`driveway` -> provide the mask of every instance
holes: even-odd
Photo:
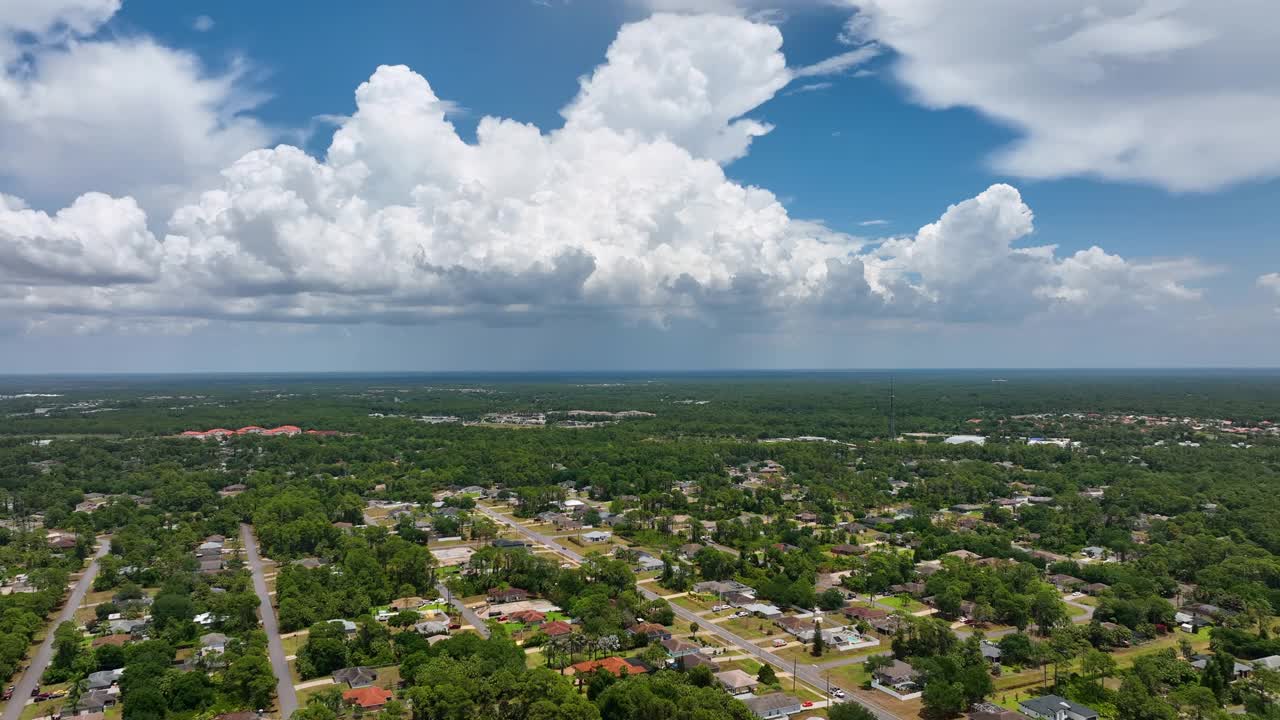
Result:
[[[707,623],[706,619],[677,604],[670,604],[675,615],[689,622],[698,622],[703,629],[734,645],[757,661],[770,664],[786,672],[794,672],[796,677],[821,691],[828,687],[828,680],[819,669],[812,666],[789,662],[714,623]],[[496,521],[508,525],[532,540],[545,545],[561,556],[578,563],[583,562],[583,557],[572,550],[560,545],[553,539],[536,532],[505,516],[481,505],[476,507]],[[840,688],[846,691],[850,701],[863,705],[881,720],[901,720],[885,707],[866,699],[854,696],[850,688]],[[660,598],[658,594],[638,585],[637,590],[648,599]]]
[[[260,602],[259,613],[268,642],[269,657],[277,683],[277,702],[281,719],[288,719],[298,707],[298,701],[293,682],[281,640],[277,619],[269,595],[256,539],[249,524],[241,524],[241,536],[247,559],[252,575],[254,588]]]
[[[51,659],[54,639],[54,629],[63,622],[73,621],[76,612],[91,587],[99,568],[99,559],[107,553],[111,545],[107,538],[100,538],[94,554],[88,567],[77,582],[55,620],[49,627],[44,640],[37,650],[28,668],[22,675],[16,684],[14,693],[5,706],[3,720],[18,720],[34,689],[37,685]]]

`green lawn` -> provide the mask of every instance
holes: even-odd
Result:
[[[302,646],[306,643],[308,637],[306,633],[282,638],[281,643],[286,656],[297,655]]]
[[[704,596],[689,595],[685,595],[669,600],[673,603],[690,610],[697,612],[709,611],[717,601],[708,598]]]
[[[864,665],[859,663],[841,666],[822,673],[831,679],[832,684],[848,689],[861,687],[866,682],[870,681],[870,675],[866,671]]]
[[[737,618],[716,624],[744,638],[751,639],[759,639],[777,636],[788,637],[770,621],[757,618]]]
[[[884,596],[886,597],[876,598],[876,602],[908,613],[912,613],[928,609],[925,605],[916,600],[909,597],[899,596]]]

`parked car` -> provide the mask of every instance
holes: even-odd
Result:
[[[802,707],[808,708],[813,707],[814,703],[811,701],[805,701],[802,703]]]

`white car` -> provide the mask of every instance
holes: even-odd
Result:
[[[716,605],[712,607],[712,612],[719,612],[728,609],[728,606],[722,605]]]
[[[436,598],[433,602],[433,604],[438,605],[446,605],[450,603],[444,598]]]

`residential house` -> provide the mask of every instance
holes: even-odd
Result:
[[[1280,655],[1271,655],[1254,661],[1253,665],[1255,669],[1264,669],[1274,671],[1280,671]]]
[[[639,635],[643,635],[651,641],[657,640],[658,641],[669,639],[672,635],[671,630],[660,624],[643,622],[634,624],[628,629],[632,634]]]
[[[601,543],[609,541],[612,537],[612,533],[604,531],[600,531],[596,530],[582,535],[583,540],[588,543]]]
[[[640,553],[636,563],[636,568],[638,572],[649,572],[662,570],[664,563],[660,558],[646,553]]]
[[[340,626],[344,634],[348,636],[354,635],[358,631],[358,626],[353,621],[342,619],[335,619],[328,621],[331,624],[336,624]]]
[[[449,634],[449,624],[443,621],[427,620],[418,623],[414,625],[415,631],[421,635],[429,637]]]
[[[810,618],[808,620],[793,616],[777,618],[773,623],[786,632],[801,639],[806,642],[812,638],[813,632],[813,622]],[[806,637],[799,637],[802,635]]]
[[[668,655],[672,658],[678,658],[686,655],[699,653],[701,648],[699,646],[677,638],[669,637],[659,643],[667,650]]]
[[[924,583],[916,582],[909,582],[892,585],[889,589],[894,594],[906,594],[915,597],[921,597],[925,591],[925,587]]]
[[[520,622],[527,625],[538,625],[546,621],[546,617],[545,613],[532,609],[520,610],[507,614],[510,621]]]
[[[758,685],[757,679],[750,674],[737,668],[714,674],[717,680],[726,691],[733,695],[740,695],[753,693]]]
[[[540,628],[541,632],[550,637],[557,637],[569,634],[573,632],[572,625],[564,621],[558,620],[543,623]]]
[[[908,664],[900,660],[895,659],[890,665],[879,669],[873,674],[872,686],[900,700],[910,700],[922,696],[922,687],[918,684],[919,673]]]
[[[423,606],[427,602],[423,598],[415,596],[408,596],[393,600],[389,605],[390,609],[397,611],[415,610]]]
[[[118,701],[118,693],[105,689],[91,689],[81,694],[73,708],[70,704],[64,708],[63,716],[80,716],[103,713],[106,708],[115,706]]]
[[[207,633],[199,638],[200,647],[199,652],[200,657],[207,657],[211,655],[222,655],[225,651],[228,640],[227,635],[220,633]]]
[[[1085,585],[1085,581],[1069,575],[1061,574],[1057,574],[1047,577],[1050,583],[1063,592],[1070,592]]]
[[[869,621],[875,619],[885,618],[889,615],[888,611],[878,608],[862,606],[850,606],[842,609],[843,613],[850,618],[855,620],[860,619]]]
[[[984,659],[988,662],[994,665],[1000,664],[1002,656],[1002,652],[999,645],[990,641],[983,639],[980,644],[980,651]]]
[[[691,670],[695,667],[704,666],[713,671],[713,673],[717,671],[719,667],[715,662],[703,654],[700,653],[683,656],[674,660],[675,666],[683,671],[687,671]]]
[[[1233,680],[1238,680],[1248,676],[1255,670],[1253,665],[1243,663],[1236,660],[1233,664]],[[1211,660],[1211,656],[1202,654],[1193,656],[1190,665],[1198,671],[1203,671]]]
[[[86,679],[86,689],[90,691],[109,688],[117,684],[124,672],[123,667],[111,670],[106,670],[89,673]]]
[[[688,543],[681,546],[678,551],[678,557],[687,561],[691,561],[704,546],[697,543]]]
[[[979,560],[981,556],[966,549],[959,549],[944,553],[943,557],[950,557],[959,559],[966,562]]]
[[[1056,695],[1045,695],[1020,701],[1018,706],[1025,715],[1042,720],[1097,720],[1099,714],[1091,708],[1070,701]]]
[[[332,678],[337,685],[345,684],[352,688],[362,688],[372,685],[378,676],[375,669],[365,666],[357,666],[340,669],[332,673]]]
[[[967,716],[967,720],[1029,720],[1026,716],[1021,713],[1001,707],[992,703],[979,703],[972,706]]]
[[[130,635],[126,634],[113,634],[94,638],[91,644],[93,649],[108,645],[113,645],[118,647],[122,647],[128,643],[131,639]]]
[[[710,594],[721,597],[728,593],[735,592],[754,597],[755,593],[754,589],[742,583],[731,580],[726,581],[705,581],[694,584],[692,590],[697,593]]]
[[[487,592],[487,600],[491,603],[499,603],[520,602],[529,599],[529,592],[520,588],[490,588]]]
[[[1030,556],[1034,559],[1038,559],[1048,563],[1068,562],[1069,558],[1058,554],[1043,550],[1034,550],[1030,552]]]
[[[803,711],[803,704],[801,700],[791,695],[784,693],[773,693],[771,694],[747,698],[743,701],[754,715],[762,720],[768,720],[785,717]]]
[[[601,659],[584,661],[575,664],[566,669],[566,674],[581,676],[585,676],[598,670],[604,670],[618,677],[630,674],[642,674],[647,672],[647,668],[637,660],[631,661],[615,656],[610,656]]]
[[[830,550],[831,553],[838,556],[852,556],[864,554],[867,549],[859,545],[847,544],[834,545]]]
[[[782,609],[772,604],[758,603],[753,603],[740,606],[743,610],[749,612],[759,617],[772,620],[782,617],[783,613]]]
[[[344,701],[363,710],[374,710],[384,707],[395,695],[389,690],[374,686],[349,689],[342,694]]]

